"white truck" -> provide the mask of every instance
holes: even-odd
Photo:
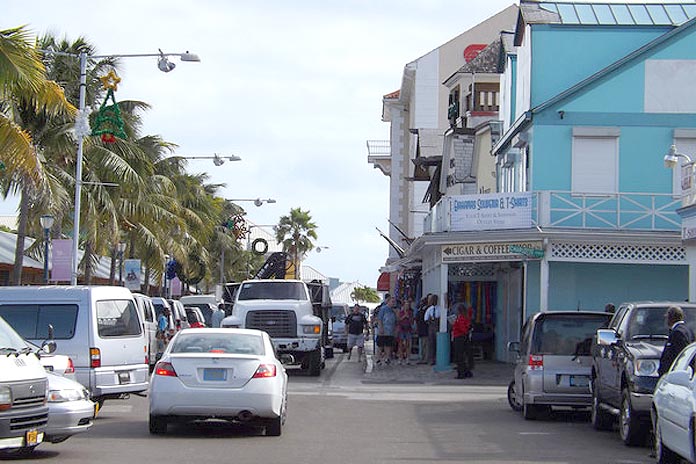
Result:
[[[277,355],[289,355],[290,358],[286,365],[299,366],[313,376],[319,376],[324,363],[323,337],[324,327],[322,319],[315,315],[311,297],[307,285],[299,280],[269,279],[256,279],[242,282],[236,294],[232,315],[222,320],[222,327],[233,327],[262,330],[267,332],[271,338]]]

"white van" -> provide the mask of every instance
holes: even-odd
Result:
[[[45,428],[48,421],[48,408],[46,404],[47,392],[47,382],[46,373],[33,350],[7,323],[0,318],[0,449],[3,453],[12,452],[27,454],[43,441]]]
[[[156,336],[157,330],[157,320],[154,307],[150,297],[143,294],[134,292],[133,297],[135,301],[139,316],[141,320],[146,337],[148,349],[147,350],[149,364],[151,369],[155,366],[157,355],[157,340]]]
[[[88,388],[94,400],[101,403],[104,399],[118,398],[130,393],[145,392],[148,386],[147,342],[131,292],[124,287],[112,286],[45,286],[41,287],[0,287],[0,315],[22,336],[33,343],[40,344],[48,335],[48,324],[52,326],[58,354],[67,355],[73,360],[76,380]]]

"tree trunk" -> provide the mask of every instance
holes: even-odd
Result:
[[[30,195],[29,182],[25,179],[23,183],[20,202],[20,208],[18,222],[17,237],[15,249],[15,254],[14,265],[11,278],[11,285],[21,285],[22,281],[23,260],[25,247],[25,240],[27,227],[30,202]]]
[[[149,281],[150,283],[150,278],[151,270],[149,266],[146,266],[144,274],[144,289],[143,293],[149,296],[150,294],[150,286]]]
[[[110,252],[111,261],[110,266],[109,285],[115,285],[116,271],[116,259],[118,251],[116,247],[112,245]],[[119,261],[119,267],[121,264]],[[119,284],[120,286],[120,281]]]
[[[87,240],[85,244],[84,257],[83,255],[84,267],[84,285],[91,285],[92,283],[93,272],[92,265],[92,259],[93,249],[91,241]]]

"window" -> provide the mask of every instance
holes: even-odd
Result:
[[[192,334],[182,333],[177,337],[174,345],[171,350],[172,353],[207,353],[211,352],[216,353],[238,354],[253,355],[265,355],[263,340],[261,336],[234,333],[236,334]]]
[[[96,312],[98,332],[100,337],[120,337],[137,336],[141,334],[141,326],[138,318],[137,311],[132,301],[128,300],[108,300],[104,301],[97,301],[96,306]]]
[[[613,194],[618,192],[618,129],[606,128],[573,128],[572,156],[571,169],[572,169],[571,186],[573,193],[584,194]]]
[[[599,313],[595,316],[566,316],[546,317],[536,326],[534,337],[534,354],[559,355],[577,355],[586,356],[590,354],[591,345],[597,329],[604,326],[609,318],[609,314]]]
[[[74,334],[78,311],[78,305],[47,304],[43,305],[29,304],[23,305],[17,304],[0,305],[0,314],[24,339],[47,339],[49,323],[54,329],[54,338],[58,340],[73,338]]]
[[[239,291],[238,301],[247,300],[269,299],[272,300],[307,300],[308,298],[303,285],[301,282],[279,281],[275,282],[254,282],[244,283]]]

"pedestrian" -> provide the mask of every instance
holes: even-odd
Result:
[[[419,357],[418,364],[426,364],[429,358],[428,351],[428,326],[425,320],[425,314],[428,308],[428,304],[427,304],[430,294],[426,295],[428,296],[422,298],[417,309],[415,318],[417,335],[418,335],[419,347]]]
[[[377,366],[383,363],[387,365],[391,364],[391,357],[393,349],[395,331],[396,329],[396,314],[394,310],[396,303],[394,297],[389,297],[383,305],[381,306],[377,315],[377,345],[380,350],[376,362]]]
[[[672,306],[667,309],[665,317],[667,325],[670,329],[668,339],[665,345],[661,356],[658,370],[658,374],[661,376],[667,372],[678,355],[685,347],[694,341],[694,334],[690,327],[684,322],[684,314],[682,309],[677,306]]]
[[[457,367],[457,379],[469,378],[473,376],[472,370],[473,368],[473,357],[471,347],[471,336],[473,308],[462,305],[457,305],[458,313],[452,327],[453,353],[453,357]]]
[[[438,305],[438,296],[432,293],[429,298],[428,305],[429,305],[424,317],[426,323],[428,327],[428,351],[429,361],[431,365],[435,365],[436,353],[436,346],[437,334],[439,330],[441,312],[441,308]]]
[[[357,303],[353,308],[352,313],[348,315],[345,321],[345,329],[347,333],[347,346],[348,354],[347,359],[350,361],[353,347],[357,347],[358,358],[358,362],[362,361],[365,337],[369,335],[368,321],[360,306]]]
[[[170,310],[166,308],[158,315],[156,336],[157,342],[157,360],[159,360],[167,345],[169,340],[170,318]]]
[[[410,303],[407,299],[403,304],[397,316],[397,364],[409,365],[410,361],[411,343],[413,335],[413,313],[411,309]]]
[[[211,325],[213,328],[217,328],[221,327],[222,320],[225,318],[225,313],[224,309],[225,307],[224,303],[220,303],[217,308],[213,310],[211,317]]]
[[[614,314],[615,312],[615,305],[611,303],[609,303],[605,305],[605,313]]]

